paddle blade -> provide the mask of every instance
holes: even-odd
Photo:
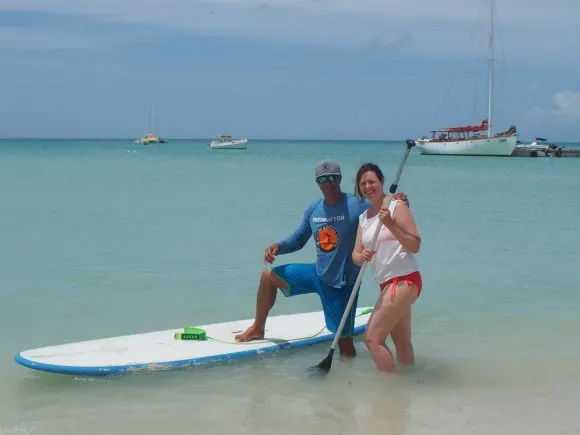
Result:
[[[330,371],[332,364],[333,359],[334,349],[331,348],[328,354],[317,366],[311,367],[310,371],[312,372],[310,373],[322,374],[320,375],[326,374]]]

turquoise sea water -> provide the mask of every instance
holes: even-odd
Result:
[[[336,359],[328,379],[318,383],[306,377],[307,368],[319,362],[327,353],[327,344],[239,362],[185,370],[110,379],[97,379],[43,374],[16,365],[13,355],[21,350],[59,343],[252,317],[264,247],[295,230],[305,206],[320,194],[312,179],[315,162],[328,156],[342,163],[344,189],[352,192],[356,168],[364,161],[378,162],[390,182],[404,151],[403,142],[341,141],[250,141],[247,151],[208,150],[206,141],[171,141],[166,145],[140,146],[128,141],[1,140],[0,149],[0,434],[88,434],[231,433],[491,434],[538,434],[575,433],[579,429],[574,402],[580,395],[580,315],[580,248],[580,159],[443,157],[411,155],[399,186],[407,194],[424,243],[418,257],[424,280],[424,291],[413,309],[413,335],[418,365],[408,373],[389,377],[377,373],[361,340],[357,343],[358,357],[352,361]],[[314,295],[289,299],[279,296],[273,314],[320,310],[320,303]],[[361,305],[372,305],[378,293],[369,273],[361,290]],[[314,249],[310,241],[301,252],[278,258],[277,262],[314,260]]]

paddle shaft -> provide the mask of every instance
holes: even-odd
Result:
[[[353,304],[355,298],[358,292],[365,271],[368,264],[365,260],[360,270],[352,292],[338,328],[332,343],[331,346],[331,352],[335,349]],[[389,198],[388,205],[392,199],[392,195],[396,192],[401,175],[411,150],[415,146],[415,142],[409,139],[406,142],[406,148],[403,157],[393,181],[389,189]],[[379,233],[382,226],[381,222],[379,221],[371,242],[371,246],[374,247],[378,238]]]

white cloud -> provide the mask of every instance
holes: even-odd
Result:
[[[4,10],[42,11],[51,13],[78,14],[108,21],[172,27],[195,34],[242,38],[247,37],[296,43],[344,46],[359,49],[373,45],[384,48],[403,50],[411,55],[461,58],[472,35],[478,40],[486,41],[488,0],[410,0],[406,2],[386,2],[382,0],[107,0],[2,0]],[[547,3],[536,0],[512,0],[508,2],[497,2],[498,45],[503,44],[506,60],[526,58],[529,62],[540,57],[545,62],[576,62],[575,57],[569,55],[580,36],[580,30],[576,24],[576,17],[580,15],[580,3],[567,0],[553,0]],[[485,59],[485,47],[474,43],[469,49],[477,48]]]
[[[382,32],[372,39],[369,44],[369,48],[374,50],[385,51],[398,51],[403,49],[413,44],[413,36],[407,33],[399,33],[390,31],[388,32]]]
[[[338,14],[350,17],[354,23],[363,17],[373,17],[385,21],[403,20],[408,24],[413,22],[420,26],[430,22],[445,21],[457,26],[466,20],[474,20],[479,16],[487,21],[488,0],[410,0],[406,2],[386,2],[382,0],[85,0],[81,1],[73,0],[3,0],[3,10],[41,11],[54,13],[95,14],[120,17],[126,20],[146,21],[153,23],[178,24],[186,19],[194,17],[198,12],[212,9],[237,11],[243,13],[257,9],[279,10],[283,19],[284,12],[291,11],[301,15],[310,15],[317,14],[319,18],[329,14]],[[542,25],[544,29],[554,25],[574,24],[578,5],[568,0],[552,0],[549,4],[538,0],[512,0],[506,3],[496,2],[497,17],[508,26],[529,28],[535,25]],[[167,17],[180,18],[177,22],[165,21]]]
[[[568,90],[556,92],[552,95],[552,104],[543,106],[532,106],[527,112],[527,118],[531,121],[544,121],[560,123],[576,122],[580,120],[580,92]]]
[[[555,106],[555,113],[566,118],[570,120],[580,120],[580,92],[572,91],[563,91],[561,92],[556,92],[553,96],[553,102]]]
[[[526,112],[526,117],[529,121],[533,122],[537,121],[541,121],[545,120],[548,116],[549,111],[539,106],[533,106]]]

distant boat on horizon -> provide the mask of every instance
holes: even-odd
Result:
[[[152,132],[149,132],[148,128],[148,114],[146,111],[145,130],[145,135],[135,140],[135,143],[146,145],[158,143],[167,143],[167,140],[160,138],[155,132],[155,107],[153,103],[152,108]]]
[[[248,138],[233,140],[231,135],[222,134],[215,137],[217,138],[210,142],[209,147],[213,149],[241,149],[245,150],[247,148]]]

